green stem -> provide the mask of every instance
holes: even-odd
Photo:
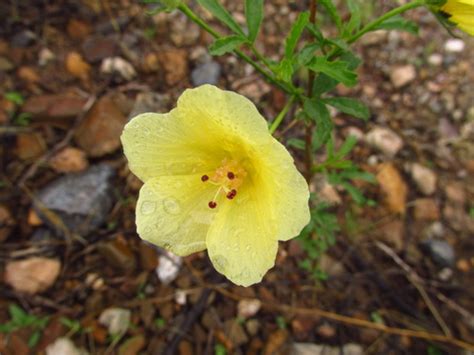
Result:
[[[269,129],[269,130],[272,135],[276,131],[286,115],[294,102],[295,96],[291,96],[290,98],[282,110],[275,119],[272,123]]]
[[[234,51],[236,55],[254,67],[267,81],[280,88],[284,91],[291,95],[301,96],[296,88],[291,85],[284,83],[280,83],[255,61],[240,50],[236,49]],[[182,3],[177,8],[191,20],[214,37],[214,38],[218,39],[222,38],[222,36],[194,13],[186,4]]]
[[[426,0],[415,0],[413,1],[389,11],[377,19],[368,24],[347,40],[349,44],[353,43],[365,34],[371,31],[379,25],[388,19],[395,16],[403,13],[407,11],[424,5]]]
[[[251,50],[254,55],[264,64],[265,64],[268,69],[274,74],[271,63],[259,52],[253,44],[251,44],[250,47]]]

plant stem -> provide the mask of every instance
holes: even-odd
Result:
[[[267,81],[281,89],[291,95],[300,96],[300,94],[296,88],[290,84],[278,82],[275,78],[251,58],[241,51],[236,48],[234,51],[236,55],[254,67]],[[183,3],[178,6],[179,10],[188,17],[188,18],[210,34],[215,38],[218,39],[222,38],[222,36],[194,13],[186,4]],[[259,59],[264,57],[259,53]],[[258,51],[254,50],[258,53]]]
[[[314,128],[314,124],[312,121],[307,123],[305,133],[305,154],[306,172],[305,177],[309,185],[313,175],[312,168],[313,163],[312,140],[312,136]],[[312,97],[315,74],[313,71],[309,71],[309,75],[307,91],[307,95],[310,99]],[[314,24],[316,20],[316,14],[317,0],[311,0],[310,5],[310,22]]]
[[[406,4],[391,10],[375,20],[371,22],[348,39],[347,42],[350,44],[356,41],[365,34],[369,32],[388,19],[395,16],[405,12],[411,9],[425,5],[425,0],[415,0]]]
[[[290,98],[282,110],[275,119],[272,123],[269,129],[269,130],[272,135],[276,131],[286,115],[294,102],[295,96],[291,96]]]

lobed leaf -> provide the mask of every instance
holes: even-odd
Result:
[[[331,61],[324,57],[314,57],[311,61],[307,66],[310,70],[323,73],[339,82],[340,82],[349,87],[351,87],[357,84],[357,74],[349,69],[348,63],[341,60]]]
[[[316,128],[314,131],[312,148],[316,150],[327,142],[331,136],[332,131],[333,127],[333,123],[331,119],[330,114],[325,104],[321,100],[317,99],[309,99],[304,102],[304,110],[308,117],[316,123]]]
[[[309,18],[309,12],[301,12],[298,17],[294,23],[286,40],[285,47],[285,58],[292,58],[295,49],[299,39],[304,30],[305,26],[308,24]]]
[[[228,11],[216,0],[197,0],[197,2],[207,10],[213,14],[216,18],[228,27],[235,33],[240,35],[245,36],[245,35],[240,27]]]
[[[246,42],[246,38],[240,37],[242,36],[233,35],[217,39],[215,42],[210,45],[209,50],[211,55],[219,56],[227,53],[231,52],[242,44]]]
[[[358,100],[350,98],[344,97],[334,97],[332,98],[325,98],[324,101],[325,103],[330,105],[342,112],[367,121],[370,116],[370,112],[368,108],[365,104]]]

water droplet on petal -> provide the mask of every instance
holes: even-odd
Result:
[[[166,242],[163,246],[164,249],[169,250],[171,249],[171,244],[167,243]]]
[[[251,246],[247,244],[245,247],[246,252],[247,251],[250,251],[251,247]]]
[[[149,215],[155,212],[156,208],[156,202],[154,201],[143,201],[140,208],[141,213],[145,215]]]
[[[181,210],[181,208],[178,202],[178,201],[173,198],[167,198],[163,200],[163,207],[166,213],[173,215],[177,215],[180,214]]]
[[[226,268],[228,263],[226,258],[225,257],[221,255],[216,255],[212,260],[217,270],[221,272],[224,272]]]

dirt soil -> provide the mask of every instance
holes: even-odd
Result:
[[[419,36],[398,32],[371,32],[354,47],[365,63],[359,68],[360,84],[353,88],[338,87],[336,95],[359,97],[371,108],[371,118],[367,123],[333,111],[338,145],[351,133],[361,140],[350,156],[360,167],[376,176],[378,184],[356,183],[373,204],[357,205],[345,191],[327,184],[317,175],[311,189],[331,204],[340,224],[336,243],[321,260],[320,267],[328,279],[319,281],[298,265],[308,257],[297,239],[280,244],[276,265],[259,284],[246,288],[234,286],[215,272],[205,252],[180,259],[141,241],[135,231],[134,210],[141,182],[129,172],[119,141],[121,130],[130,117],[145,111],[168,112],[184,89],[207,81],[250,97],[265,117],[273,118],[285,104],[285,94],[265,83],[251,67],[230,56],[211,58],[205,49],[213,40],[179,13],[147,16],[145,6],[133,1],[10,0],[0,3],[0,325],[0,354],[79,354],[81,349],[92,354],[163,354],[469,354],[463,347],[474,347],[474,253],[474,40],[465,36],[454,40],[426,10],[416,10],[409,15],[421,25]],[[305,2],[265,1],[266,19],[258,40],[258,48],[278,60],[283,39]],[[425,338],[363,326],[358,320],[424,332]],[[286,134],[277,137],[285,144],[289,138],[302,138],[303,124],[292,125],[288,116],[282,127]],[[26,312],[19,326],[12,326],[11,304]],[[242,2],[227,2],[240,23],[244,22]],[[367,18],[384,10],[365,1]],[[302,152],[289,147],[302,169]],[[327,20],[321,18],[329,35],[333,30]],[[296,80],[308,80],[303,72]],[[463,339],[462,345],[448,340]]]

